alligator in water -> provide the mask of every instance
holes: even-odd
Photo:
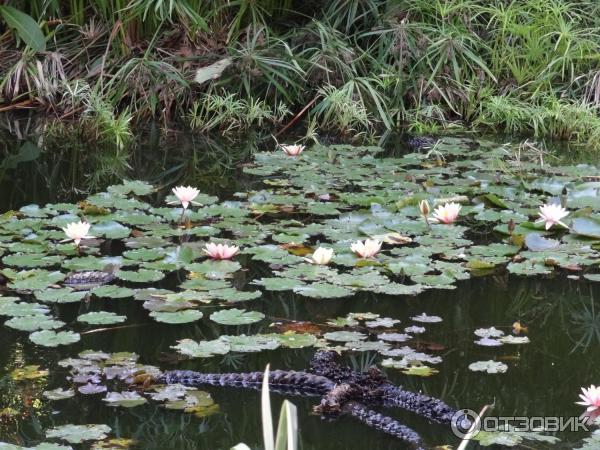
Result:
[[[89,290],[95,287],[112,282],[116,277],[115,272],[118,268],[110,263],[101,271],[87,271],[75,272],[68,275],[63,282],[65,286],[69,287],[75,290]]]
[[[320,403],[313,410],[326,417],[334,417],[342,414],[351,416],[372,427],[409,443],[416,449],[423,449],[423,444],[419,435],[413,430],[394,419],[369,408],[374,406],[399,407],[417,414],[437,423],[450,424],[456,410],[440,400],[421,394],[408,391],[389,382],[385,375],[375,367],[364,373],[357,372],[337,362],[337,353],[330,351],[319,351],[314,355],[309,371],[292,371],[276,370],[269,372],[269,386],[272,391],[284,394],[304,396],[321,396]],[[164,372],[156,381],[168,384],[180,384],[193,387],[204,385],[261,389],[264,374],[260,372],[213,374],[182,370]]]
[[[414,136],[407,139],[407,144],[411,149],[416,150],[427,149],[433,147],[438,140],[430,136]]]

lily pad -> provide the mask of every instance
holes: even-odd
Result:
[[[171,324],[177,324],[193,322],[198,320],[203,317],[203,313],[200,311],[192,309],[186,309],[184,310],[176,311],[172,312],[164,311],[152,311],[150,314],[156,321]]]
[[[362,333],[354,331],[336,331],[334,332],[329,332],[324,334],[323,337],[328,340],[340,342],[347,342],[364,340],[367,336]]]
[[[84,314],[77,317],[77,321],[89,324],[96,325],[102,325],[120,323],[125,321],[127,317],[125,316],[115,314],[117,313],[102,311],[97,311]]]
[[[30,340],[36,344],[47,347],[56,347],[60,345],[68,345],[80,341],[80,334],[70,331],[61,331],[57,332],[49,330],[43,330],[41,331],[37,331],[30,334]]]
[[[102,400],[110,406],[119,406],[129,408],[141,405],[148,401],[138,393],[134,391],[126,391],[122,392],[111,392]]]
[[[504,373],[508,370],[508,366],[501,362],[490,360],[486,361],[480,361],[473,363],[469,365],[469,369],[473,371],[481,371],[489,373],[489,374]]]
[[[194,358],[196,357],[201,358],[208,358],[217,355],[223,355],[229,353],[231,347],[227,341],[220,339],[209,341],[203,341],[197,342],[190,339],[181,339],[177,345],[170,347],[185,355]]]
[[[227,325],[245,325],[255,323],[260,321],[266,317],[262,313],[255,311],[248,311],[241,309],[232,308],[232,309],[223,310],[215,312],[210,315],[211,320],[220,324]]]
[[[67,389],[65,390],[61,388],[57,388],[57,389],[46,391],[43,392],[44,397],[48,398],[50,400],[60,400],[67,399],[72,397],[76,394],[75,393],[73,389]]]
[[[46,437],[60,439],[73,444],[78,444],[87,441],[96,441],[106,438],[111,429],[108,425],[100,424],[74,425],[70,424],[69,425],[57,426],[46,431]]]

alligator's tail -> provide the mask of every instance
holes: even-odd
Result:
[[[351,416],[359,420],[368,426],[388,434],[394,437],[408,442],[414,450],[423,450],[423,445],[420,437],[417,432],[390,417],[381,414],[368,408],[363,404],[351,401],[344,404],[342,408],[342,412]]]
[[[385,406],[393,406],[402,408],[415,413],[436,422],[446,424],[451,424],[451,420],[457,410],[448,405],[444,402],[438,399],[421,394],[408,391],[396,386],[389,385],[384,389],[383,400]]]
[[[160,383],[177,384],[194,387],[205,385],[231,387],[238,387],[260,389],[264,378],[264,372],[234,373],[203,373],[192,371],[177,370],[166,372],[155,381]],[[316,396],[323,395],[334,387],[335,383],[324,377],[300,371],[290,371],[274,370],[269,372],[269,389],[273,392],[307,396]]]

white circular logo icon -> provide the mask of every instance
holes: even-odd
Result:
[[[451,417],[451,427],[453,434],[459,438],[464,439],[471,430],[472,432],[471,438],[477,435],[481,429],[481,425],[478,414],[474,411],[469,409],[460,409]]]

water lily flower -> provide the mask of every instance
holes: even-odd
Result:
[[[600,387],[592,385],[586,389],[582,387],[581,389],[583,393],[578,396],[583,400],[580,402],[576,402],[577,404],[582,405],[587,407],[587,412],[596,411],[600,406]]]
[[[234,245],[230,246],[231,245],[223,244],[207,243],[203,251],[211,258],[217,260],[225,260],[230,259],[234,256],[239,252],[239,247]]]
[[[80,221],[76,222],[69,223],[66,227],[62,228],[68,239],[61,242],[73,241],[77,247],[83,239],[91,239],[95,236],[88,235],[91,225],[87,222]]]
[[[433,217],[439,222],[443,223],[448,224],[455,222],[458,217],[460,210],[462,206],[460,204],[452,202],[453,203],[447,203],[441,207],[441,205],[436,208],[433,213]]]
[[[314,252],[311,257],[304,259],[313,264],[323,265],[327,265],[331,260],[334,254],[334,250],[330,248],[318,247]]]
[[[280,146],[285,153],[289,156],[298,156],[305,148],[305,146],[303,145],[296,144],[292,145],[280,144]]]
[[[561,221],[565,217],[569,214],[567,210],[558,204],[547,204],[539,207],[540,210],[539,214],[540,218],[535,222],[538,223],[545,222],[545,228],[546,230],[550,229],[553,225],[558,224],[568,229],[568,226]]]
[[[192,201],[200,194],[199,190],[190,186],[185,187],[183,186],[179,186],[172,189],[173,194],[178,198],[178,200],[182,205],[184,210],[187,209],[190,203],[198,204]],[[169,202],[169,204],[175,204],[179,202]]]
[[[378,240],[366,239],[364,242],[360,241],[354,242],[351,246],[352,251],[358,255],[363,258],[368,258],[373,257],[380,251],[382,243]]]
[[[430,212],[430,206],[427,200],[425,199],[426,200],[421,200],[419,203],[419,208],[420,212],[423,217],[427,218]]]

